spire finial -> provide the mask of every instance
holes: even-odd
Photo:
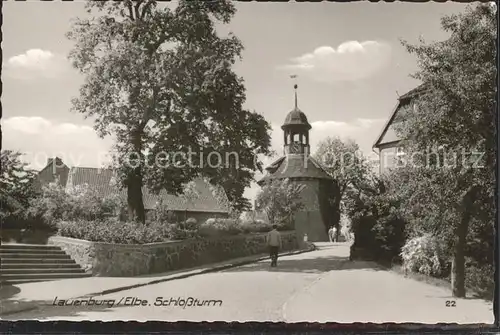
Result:
[[[295,82],[294,86],[295,94],[295,109],[298,109],[297,92],[298,85]],[[297,75],[291,75],[290,77],[294,79],[297,78]]]
[[[297,91],[298,85],[296,84],[294,85],[295,93],[295,109],[298,109],[297,95]]]

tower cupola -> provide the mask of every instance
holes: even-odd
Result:
[[[295,83],[294,87],[295,91],[295,108],[286,116],[285,121],[281,128],[282,128],[284,135],[284,151],[286,155],[291,154],[298,154],[309,155],[310,148],[309,141],[309,131],[311,128],[306,116],[298,107],[297,89],[298,87]]]

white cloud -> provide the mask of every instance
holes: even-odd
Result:
[[[81,166],[98,167],[107,162],[109,158],[107,156],[112,144],[112,140],[108,138],[104,139],[100,139],[91,127],[84,125],[79,125],[68,123],[54,123],[42,117],[13,117],[2,120],[3,138],[3,147],[12,150],[18,150],[26,155],[22,159],[29,163],[33,168],[40,169],[46,165],[47,158],[58,156],[69,166]]]
[[[297,74],[303,74],[308,76],[317,81],[324,82],[353,81],[366,78],[373,75],[387,65],[390,59],[391,53],[391,49],[389,45],[383,42],[371,41],[357,42],[359,41],[348,41],[339,45],[336,49],[330,46],[323,46],[316,48],[313,52],[291,59],[291,63],[279,68],[289,71],[293,71]]]
[[[16,79],[22,79],[27,80],[39,77],[48,78],[54,78],[60,75],[69,68],[69,64],[65,57],[61,55],[55,54],[50,51],[38,49],[30,49],[24,53],[9,58],[3,65],[3,70],[5,75]]]

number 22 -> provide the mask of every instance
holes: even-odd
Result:
[[[456,301],[452,300],[450,301],[446,301],[445,306],[448,307],[456,307]]]

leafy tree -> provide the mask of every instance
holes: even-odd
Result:
[[[287,178],[282,180],[273,180],[268,182],[262,189],[257,196],[256,200],[257,206],[257,210],[261,210],[266,213],[270,223],[281,225],[292,225],[292,222],[294,214],[302,209],[304,205],[301,200],[301,193],[304,188],[304,185],[290,182]]]
[[[59,182],[55,182],[43,186],[41,195],[30,200],[26,213],[26,217],[30,219],[38,219],[50,227],[55,227],[58,222],[62,220],[101,220],[110,216],[117,216],[119,210],[123,205],[121,197],[113,195],[108,197],[102,197],[97,191],[85,186],[75,188],[67,192],[65,188]]]
[[[352,140],[344,141],[338,137],[329,137],[318,144],[318,148],[314,156],[318,160],[333,179],[333,183],[330,196],[330,210],[328,216],[331,217],[331,223],[337,227],[337,234],[340,233],[341,204],[345,201],[350,189],[358,187],[367,177],[369,170],[369,166],[366,159],[362,154],[357,143]]]
[[[170,210],[169,206],[165,203],[163,199],[160,198],[156,205],[154,212],[154,221],[159,222],[164,224],[167,223],[173,223],[178,221],[177,216],[174,212]]]
[[[196,188],[196,184],[193,182],[188,182],[190,183],[186,184],[185,191],[184,189],[183,195],[186,201],[185,217],[184,221],[188,219],[188,207],[189,205],[193,205],[196,200],[199,199],[199,194]]]
[[[240,215],[240,211],[233,202],[230,201],[228,196],[223,186],[210,184],[209,183],[209,187],[212,194],[221,208],[228,210],[229,216],[231,218],[235,219],[239,217]]]
[[[36,186],[36,182],[37,172],[31,169],[27,168],[28,164],[21,161],[22,153],[9,150],[2,150],[0,158],[1,167],[0,182],[0,188],[4,193],[6,195],[13,198],[13,202],[17,202],[25,206],[30,199],[37,195]]]
[[[164,189],[173,194],[183,193],[183,185],[200,175],[208,176],[212,183],[224,184],[229,197],[236,203],[241,202],[244,187],[249,186],[255,171],[254,157],[258,154],[268,154],[271,127],[261,116],[244,109],[245,91],[242,79],[233,72],[232,66],[240,56],[242,48],[240,41],[231,34],[225,37],[217,36],[215,23],[229,23],[236,10],[231,1],[180,1],[174,10],[152,0],[126,1],[118,2],[87,2],[89,13],[99,13],[94,18],[76,20],[68,36],[76,44],[70,55],[73,65],[87,78],[80,90],[80,97],[73,100],[73,110],[95,119],[95,129],[101,137],[112,134],[116,137],[116,158],[122,186],[127,188],[127,199],[129,215],[139,221],[145,220],[142,192],[143,183],[153,191]],[[212,152],[220,153],[221,161],[206,156]],[[236,174],[239,178],[235,186],[224,182],[233,179]],[[235,163],[228,153],[236,153],[238,158]]]
[[[352,229],[355,237],[354,242],[351,246],[351,259],[361,258],[365,259],[367,258],[384,263],[388,265],[398,261],[400,252],[405,242],[405,231],[406,221],[401,212],[401,202],[397,195],[390,192],[393,184],[392,179],[378,178],[374,174],[369,174],[369,178],[358,184],[356,188],[349,189],[348,194],[348,200],[345,204],[346,212],[347,216],[351,218],[352,224]]]
[[[495,169],[496,155],[495,128],[497,112],[495,100],[496,94],[496,9],[486,3],[467,8],[466,13],[444,17],[442,21],[442,28],[451,34],[450,38],[444,41],[427,44],[422,40],[418,46],[403,42],[409,52],[417,57],[419,69],[413,76],[424,83],[423,90],[417,101],[417,113],[411,114],[399,129],[409,161],[402,173],[401,193],[406,193],[406,209],[423,233],[430,232],[442,238],[451,247],[452,265],[452,284],[453,296],[465,297],[465,255],[469,233],[475,229],[472,225],[493,226],[495,211]]]

